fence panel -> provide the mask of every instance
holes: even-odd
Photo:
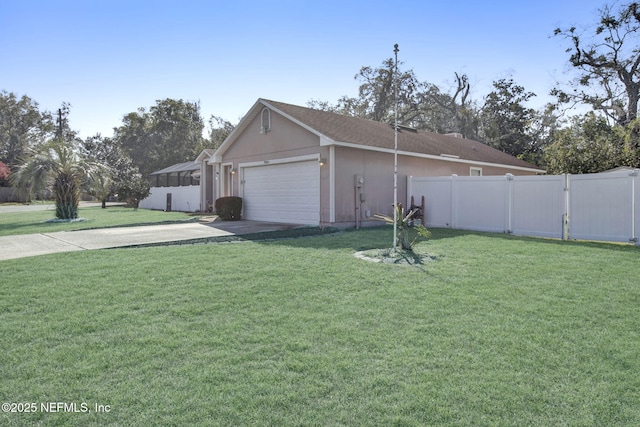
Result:
[[[564,217],[566,206],[565,188],[566,180],[564,175],[548,176],[513,176],[511,191],[511,219],[510,230],[515,234],[519,235],[554,238],[563,238]]]
[[[411,196],[414,195],[416,200],[420,200],[421,196],[425,195],[425,226],[435,228],[447,228],[451,227],[451,206],[452,182],[451,177],[431,177],[427,178],[419,177],[408,177],[409,184],[407,186],[409,192],[407,200],[411,200]]]
[[[633,241],[640,246],[640,168],[633,171],[580,175],[534,176],[434,177],[409,177],[407,198],[413,197],[418,200],[425,195],[425,225],[429,227],[445,227],[483,231],[510,232],[520,235],[543,237],[626,242]]]
[[[627,172],[608,173],[581,175],[569,175],[569,238],[573,239],[627,242],[633,238],[633,197],[634,177]]]
[[[167,194],[171,192],[172,196],[171,202],[173,211],[190,212],[194,212],[200,209],[200,186],[183,186],[181,187],[152,187],[150,195],[139,203],[139,207],[148,209],[165,210],[167,203]]]
[[[481,231],[506,232],[508,224],[507,176],[464,177],[453,176],[452,181],[452,228],[469,229]]]

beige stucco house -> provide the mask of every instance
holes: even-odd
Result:
[[[232,195],[243,197],[243,215],[244,219],[314,225],[346,226],[367,223],[374,213],[392,214],[394,170],[394,129],[393,125],[263,99],[259,99],[220,147],[211,155],[197,158],[203,165],[201,178],[202,206],[206,206],[219,197]],[[492,175],[532,175],[545,172],[532,165],[479,142],[465,139],[455,135],[442,135],[402,127],[398,135],[398,201],[406,205],[406,182],[408,176]]]

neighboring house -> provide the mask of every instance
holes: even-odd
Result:
[[[394,125],[262,99],[259,99],[218,149],[210,156],[208,163],[212,168],[212,189],[214,198],[233,195],[243,197],[243,219],[315,225],[349,226],[369,221],[374,213],[392,214],[394,175]],[[398,201],[407,207],[406,184],[407,176],[494,175],[533,175],[545,172],[528,163],[476,141],[468,140],[455,135],[443,135],[401,127],[398,136],[398,163],[397,186]]]
[[[211,166],[206,165],[204,161],[211,156],[214,150],[204,150],[195,161],[179,163],[149,174],[148,178],[152,186],[150,195],[140,202],[139,207],[144,208],[171,211],[193,212],[202,210],[201,201],[206,199],[206,192],[202,191],[208,186],[201,186],[203,170],[211,175]]]

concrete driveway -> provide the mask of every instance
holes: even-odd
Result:
[[[10,236],[0,236],[0,260],[6,260],[53,253],[112,248],[144,244],[178,241],[221,236],[249,234],[259,232],[283,230],[294,228],[299,226],[289,224],[271,223],[252,221],[223,221],[218,220],[208,223],[197,223],[157,225],[56,232]]]

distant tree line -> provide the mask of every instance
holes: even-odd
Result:
[[[172,164],[192,160],[205,148],[214,148],[222,142],[233,128],[231,124],[216,116],[209,118],[210,138],[203,138],[204,121],[201,116],[199,103],[172,99],[159,100],[150,109],[141,108],[124,116],[122,125],[116,128],[112,137],[104,137],[100,134],[83,139],[78,136],[78,132],[69,127],[70,104],[63,103],[57,112],[42,111],[37,102],[25,95],[21,96],[5,91],[0,91],[0,186],[14,185],[22,191],[27,198],[36,197],[46,188],[61,196],[60,208],[64,204],[67,210],[59,216],[75,218],[74,210],[81,190],[103,201],[103,208],[108,197],[116,195],[136,206],[138,202],[149,194],[148,174]],[[58,192],[65,184],[69,188],[65,194]]]
[[[360,82],[358,97],[343,96],[336,102],[310,100],[308,106],[373,120],[392,122],[395,116],[396,100],[395,89],[398,94],[398,120],[401,124],[438,133],[458,133],[467,138],[477,140],[546,169],[550,173],[586,173],[603,171],[616,166],[640,167],[640,124],[637,119],[640,94],[640,9],[636,1],[616,9],[607,5],[600,10],[594,28],[581,33],[574,27],[554,30],[554,35],[569,42],[567,52],[576,77],[563,87],[557,86],[551,93],[555,100],[538,110],[527,107],[527,102],[536,96],[510,78],[494,81],[490,92],[480,100],[471,99],[471,86],[467,75],[455,73],[455,85],[447,92],[433,84],[418,80],[413,70],[397,69],[392,58],[386,60],[378,67],[363,66],[354,78]],[[590,111],[581,115],[570,115],[566,112],[577,105],[586,106]]]

